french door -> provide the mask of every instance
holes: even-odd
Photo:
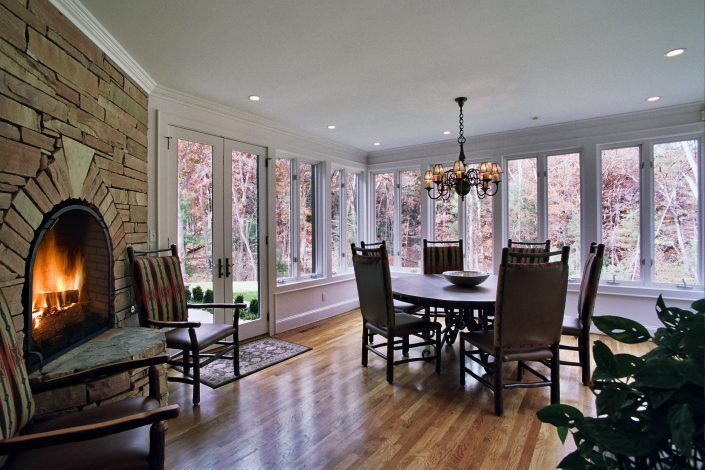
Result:
[[[240,314],[240,339],[268,333],[266,284],[267,270],[265,242],[266,228],[266,148],[170,126],[169,153],[170,171],[176,182],[175,202],[166,200],[170,212],[168,233],[173,233],[179,252],[190,303],[229,303],[243,300],[249,307]],[[189,311],[190,319],[208,323],[228,323],[232,321],[231,310],[202,308]]]

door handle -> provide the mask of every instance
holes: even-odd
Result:
[[[225,278],[230,277],[231,273],[230,268],[231,264],[229,262],[229,258],[225,258]]]
[[[223,268],[222,259],[220,258],[218,258],[218,278],[222,278],[223,276]]]

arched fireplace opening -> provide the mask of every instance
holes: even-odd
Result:
[[[69,200],[56,207],[46,215],[36,234],[29,253],[23,299],[25,326],[25,356],[29,371],[39,368],[68,350],[92,338],[113,325],[112,246],[108,228],[96,208],[81,201]]]

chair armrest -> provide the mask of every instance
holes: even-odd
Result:
[[[26,435],[22,435],[0,441],[0,455],[12,454],[49,446],[95,439],[177,417],[179,413],[179,405],[174,404],[147,411],[133,414],[128,416],[103,422],[80,426],[75,426],[67,428]]]
[[[242,309],[247,308],[247,304],[243,303],[205,303],[201,304],[187,304],[187,308],[237,308]]]
[[[201,322],[189,321],[162,321],[147,319],[148,325],[157,327],[161,328],[165,327],[180,328],[197,328],[201,326]]]
[[[138,359],[113,363],[75,372],[71,374],[53,379],[42,381],[31,382],[31,386],[33,393],[38,393],[63,387],[100,379],[126,371],[134,369],[153,366],[167,363],[169,358],[166,354],[142,359]]]

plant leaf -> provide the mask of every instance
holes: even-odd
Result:
[[[660,407],[664,403],[671,398],[671,396],[675,393],[674,390],[663,390],[650,388],[646,393],[649,404],[655,409]]]
[[[656,312],[659,319],[665,327],[674,328],[678,325],[678,316],[675,311],[673,311],[666,306],[664,301],[661,295],[659,295],[656,305]]]
[[[537,415],[540,421],[551,424],[557,427],[565,427],[572,428],[583,421],[584,416],[578,409],[569,405],[561,404],[553,404],[545,407],[538,411]]]
[[[676,367],[680,375],[688,381],[702,388],[705,381],[705,373],[702,362],[698,364],[694,359],[690,357],[686,359],[678,362]]]
[[[593,380],[609,380],[614,379],[618,376],[616,375],[617,367],[613,354],[607,345],[601,341],[598,340],[594,342],[593,349],[593,354],[596,365],[596,368],[593,376]]]
[[[638,322],[627,318],[615,316],[594,316],[593,322],[598,329],[612,338],[618,341],[629,344],[636,344],[649,340],[651,336],[646,328]]]
[[[699,313],[705,313],[705,298],[701,298],[701,299],[695,301],[691,304],[691,308],[695,311]]]
[[[613,453],[628,456],[642,456],[647,454],[655,448],[657,442],[655,438],[651,435],[641,432],[641,430],[629,431],[622,429],[607,429],[595,436],[596,441],[599,446]]]
[[[578,451],[574,451],[562,459],[558,465],[557,468],[573,470],[581,470],[586,469],[589,463],[587,460],[582,457]]]
[[[668,390],[680,388],[686,380],[678,373],[677,365],[677,361],[671,358],[665,358],[663,359],[654,359],[646,361],[644,366],[634,375],[635,379],[633,386],[636,388],[649,387]]]
[[[617,378],[627,377],[635,374],[644,364],[644,360],[640,357],[629,354],[614,354],[615,370],[615,374]]]
[[[674,445],[680,450],[682,454],[687,455],[690,451],[692,447],[692,442],[695,426],[689,406],[684,404],[676,404],[668,411],[668,417],[671,433],[671,437]]]
[[[634,399],[631,392],[628,390],[624,390],[614,385],[609,385],[600,392],[596,399],[597,415],[614,415],[622,408],[634,403]]]
[[[565,441],[567,437],[569,430],[569,428],[565,426],[558,426],[557,428],[557,432],[558,436],[561,441],[562,444],[565,444]]]

